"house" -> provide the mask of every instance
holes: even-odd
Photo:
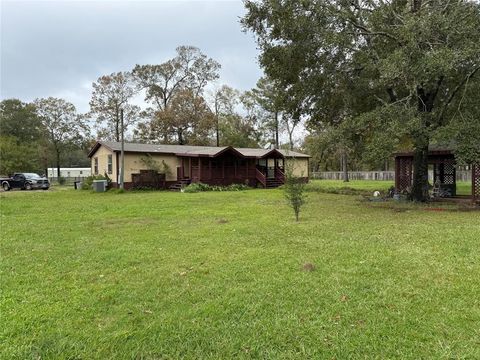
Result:
[[[177,145],[161,145],[134,143],[124,143],[124,185],[126,189],[133,187],[138,178],[140,173],[159,168],[165,175],[163,186],[167,187],[178,186],[192,182],[200,182],[212,185],[227,185],[235,183],[246,184],[250,186],[275,187],[283,184],[285,166],[289,166],[295,176],[301,177],[307,182],[309,177],[309,155],[291,151],[277,149],[235,148],[230,146],[220,147]],[[107,175],[112,179],[113,186],[119,185],[121,142],[98,141],[93,147],[88,155],[91,160],[92,174]]]

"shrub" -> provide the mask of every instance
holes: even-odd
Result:
[[[249,189],[250,188],[246,185],[242,184],[233,184],[226,186],[210,185],[202,183],[191,183],[191,184],[184,188],[182,192],[191,193],[210,191],[241,191]]]
[[[65,185],[66,181],[65,177],[60,176],[59,178],[58,176],[58,181],[59,185]]]
[[[92,189],[92,185],[94,180],[107,180],[107,188],[110,188],[111,184],[111,179],[106,175],[93,175],[84,179],[82,183],[82,190],[90,190]]]
[[[294,174],[294,168],[295,164],[294,162],[285,167],[285,179],[284,184],[282,188],[284,192],[285,197],[289,206],[294,210],[295,218],[298,223],[299,219],[299,215],[301,207],[303,206],[306,200],[306,196],[305,192],[306,184],[302,178],[303,174],[299,177]]]
[[[242,191],[250,189],[248,188],[250,187],[244,184],[232,184],[226,187],[227,191]]]
[[[296,221],[299,221],[299,216],[300,210],[304,203],[306,199],[305,188],[305,182],[300,178],[293,176],[289,176],[287,175],[285,179],[285,183],[283,188],[285,196],[290,207],[294,210]]]
[[[202,192],[207,191],[212,191],[212,187],[210,185],[202,183],[192,183],[183,189],[183,192],[190,193]]]

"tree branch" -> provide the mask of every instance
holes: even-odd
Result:
[[[444,105],[439,115],[437,123],[442,125],[444,118],[445,112],[447,111],[448,107],[462,87],[480,70],[480,66],[478,66],[463,79],[462,80],[456,87],[451,94],[447,101]]]

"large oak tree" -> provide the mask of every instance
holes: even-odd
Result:
[[[442,134],[444,140],[446,129],[451,139],[478,120],[474,114],[475,93],[470,90],[478,81],[480,66],[480,10],[478,2],[457,0],[447,1],[401,0],[383,1],[379,0],[321,1],[266,0],[244,2],[248,12],[242,20],[244,27],[254,32],[261,50],[260,61],[269,77],[276,80],[284,90],[302,98],[304,113],[308,115],[312,123],[352,123],[375,143],[376,134],[389,141],[389,147],[401,142],[410,144],[414,151],[414,172],[412,199],[423,201],[427,199],[428,179],[427,156],[429,145]],[[478,133],[468,140],[467,148],[475,147],[480,140]],[[473,149],[463,153],[474,154]]]

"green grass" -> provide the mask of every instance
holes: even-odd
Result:
[[[184,194],[167,192],[103,193],[54,189],[50,191],[0,193],[1,226],[0,264],[0,359],[145,359],[298,358],[421,359],[480,358],[480,211],[461,212],[448,207],[439,212],[438,206],[404,204],[385,209],[384,204],[361,202],[357,196],[344,196],[311,191],[299,223],[295,222],[292,210],[286,207],[281,190]],[[314,263],[315,271],[302,271],[304,263]]]
[[[394,181],[383,181],[361,180],[352,180],[348,182],[344,182],[341,180],[312,180],[309,185],[309,190],[314,191],[352,195],[370,195],[375,191],[379,191],[383,193],[386,193],[390,187],[394,186]],[[471,182],[457,181],[457,195],[471,195]]]

